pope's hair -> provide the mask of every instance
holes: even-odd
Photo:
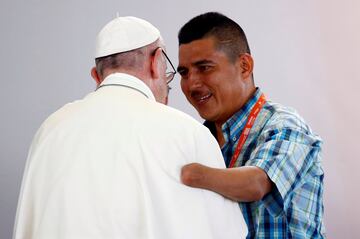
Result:
[[[119,70],[138,71],[142,71],[146,61],[148,61],[149,57],[152,53],[159,45],[159,40],[143,47],[129,51],[125,52],[117,53],[111,55],[100,57],[95,59],[96,70],[100,77],[104,76],[105,72],[111,70]]]

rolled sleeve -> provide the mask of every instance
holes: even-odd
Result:
[[[270,202],[274,200],[278,202],[278,207],[270,206],[269,212],[276,215],[283,210],[284,203],[289,197],[291,193],[296,187],[300,186],[305,175],[311,167],[313,157],[311,156],[315,141],[309,137],[306,133],[296,129],[286,128],[267,131],[263,137],[259,137],[258,147],[255,148],[250,158],[245,165],[257,166],[265,171],[275,186],[271,193],[263,198],[266,207],[267,205],[266,201]]]

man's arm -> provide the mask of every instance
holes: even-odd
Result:
[[[208,167],[197,163],[194,163],[183,166],[181,173],[181,179],[184,184],[192,187],[201,188],[213,191],[222,195],[235,201],[248,202],[260,200],[269,192],[271,191],[272,183],[266,173],[261,169],[255,166],[245,166],[236,168],[220,169]]]

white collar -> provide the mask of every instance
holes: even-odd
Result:
[[[127,87],[138,91],[148,98],[149,99],[155,101],[155,97],[150,89],[144,82],[137,78],[131,75],[123,73],[115,73],[108,75],[101,83],[97,89],[104,86],[113,86],[111,85]]]

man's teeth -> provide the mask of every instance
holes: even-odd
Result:
[[[210,97],[211,96],[211,92],[210,94],[200,97],[200,100],[204,100]]]

